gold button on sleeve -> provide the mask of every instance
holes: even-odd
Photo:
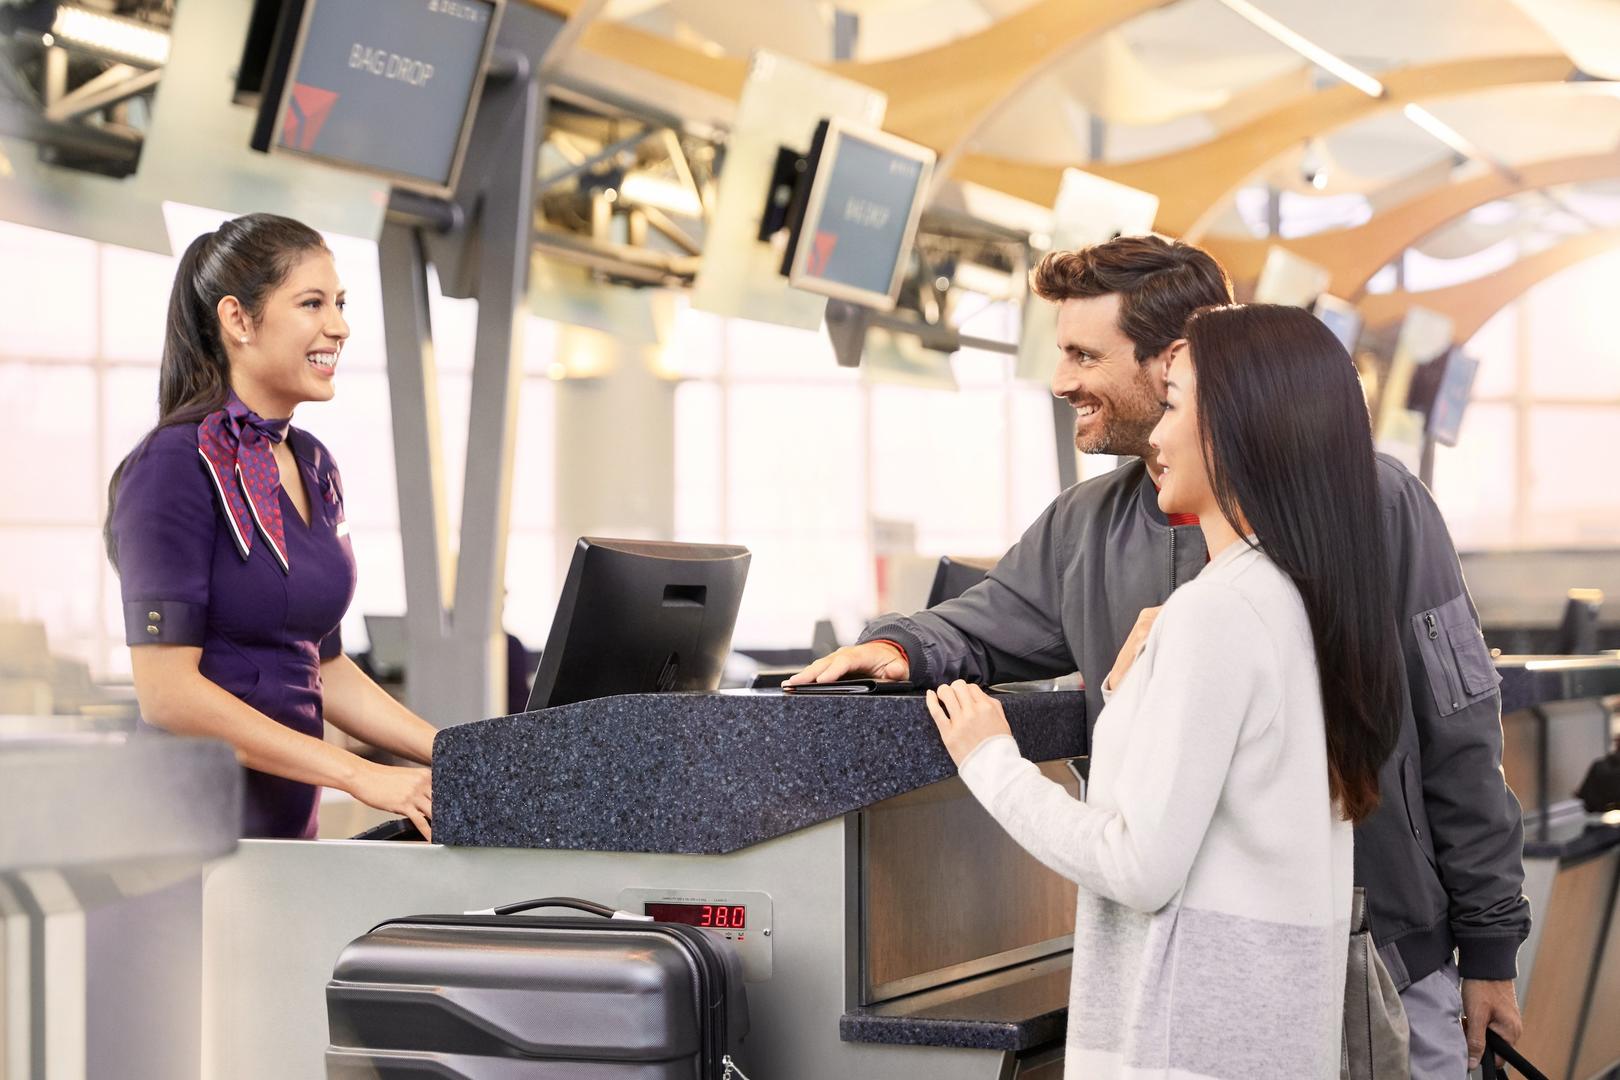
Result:
[[[160,634],[160,630],[158,626],[154,624],[149,624],[146,628],[148,634],[152,636],[156,636]]]
[[[149,611],[148,616],[149,622],[157,623],[162,621],[162,614],[156,611]]]

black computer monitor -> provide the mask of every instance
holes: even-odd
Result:
[[[1355,355],[1363,324],[1363,317],[1354,305],[1330,294],[1325,293],[1318,296],[1313,306],[1313,312],[1318,319],[1329,328],[1351,356]]]
[[[935,159],[934,151],[888,134],[834,119],[821,121],[813,140],[806,169],[810,180],[797,186],[787,217],[788,239],[781,270],[795,287],[884,311],[892,309],[907,268]]]
[[[577,543],[529,699],[530,711],[611,695],[680,691],[714,691],[718,686],[733,633],[751,555],[745,547],[594,538],[585,537]]]
[[[945,556],[940,559],[926,605],[931,608],[947,600],[954,599],[984,579],[997,561],[993,559]]]
[[[1480,363],[1455,346],[1438,356],[1415,367],[1410,385],[1407,407],[1424,415],[1426,433],[1438,444],[1455,447]]]
[[[399,678],[405,674],[408,660],[408,640],[405,616],[367,614],[363,617],[369,643],[367,653],[373,676],[380,678]]]
[[[259,85],[259,113],[251,144],[256,150],[301,156],[387,179],[394,185],[436,196],[450,196],[457,182],[505,0],[286,0],[274,29],[256,15],[248,49],[270,48],[261,61],[254,55],[257,75],[244,74],[239,96]]]

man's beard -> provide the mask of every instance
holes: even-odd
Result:
[[[1145,371],[1133,386],[1133,393],[1104,406],[1105,416],[1102,424],[1081,430],[1077,420],[1074,445],[1079,452],[1089,454],[1109,454],[1119,456],[1145,456],[1150,452],[1149,439],[1162,414],[1162,407]]]
[[[1075,447],[1080,453],[1124,456],[1145,456],[1149,450],[1149,437],[1157,423],[1156,419],[1140,420],[1111,417],[1102,426],[1083,431],[1076,430]]]

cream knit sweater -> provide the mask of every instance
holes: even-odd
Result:
[[[1139,656],[1094,726],[1088,801],[1079,802],[1020,756],[1010,736],[986,740],[961,765],[964,782],[1012,837],[1048,866],[1079,885],[1066,1057],[1067,1078],[1329,1080],[1339,1075],[1348,924],[1352,894],[1352,831],[1329,798],[1324,720],[1311,631],[1298,589],[1268,558],[1239,541],[1170,598]]]

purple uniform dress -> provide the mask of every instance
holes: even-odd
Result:
[[[353,597],[356,575],[337,469],[324,445],[306,432],[290,427],[287,435],[307,492],[311,518],[307,527],[287,494],[278,488],[288,564],[286,571],[262,536],[244,560],[199,445],[197,423],[163,427],[128,461],[118,491],[111,525],[119,562],[127,644],[133,647],[155,644],[201,646],[200,673],[276,722],[319,739],[323,734],[321,662],[341,655],[339,623]],[[243,837],[314,838],[317,829],[318,787],[246,769]]]

